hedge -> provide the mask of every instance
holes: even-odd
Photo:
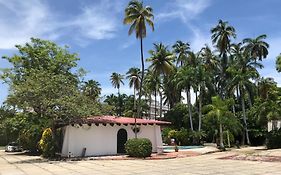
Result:
[[[128,155],[132,157],[144,157],[142,158],[149,157],[151,155],[152,151],[152,144],[150,140],[146,138],[132,138],[134,139],[129,139],[125,144],[125,149]]]

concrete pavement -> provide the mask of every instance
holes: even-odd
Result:
[[[161,160],[98,160],[76,161],[47,161],[37,156],[31,156],[12,154],[7,154],[1,150],[0,153],[0,175],[55,175],[59,174],[68,175],[76,175],[80,174],[85,175],[89,174],[100,175],[145,175],[149,174],[154,175],[207,175],[205,174],[214,175],[281,175],[281,162],[240,161],[242,160],[228,160],[216,159],[223,157],[237,154],[238,151],[221,152],[210,154],[192,157],[181,158]]]

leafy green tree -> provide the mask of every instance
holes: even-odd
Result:
[[[6,103],[11,106],[13,106],[17,109],[22,110],[27,113],[33,110],[38,117],[49,120],[53,130],[55,130],[55,122],[59,120],[66,122],[71,119],[78,116],[86,116],[91,114],[98,113],[95,103],[90,102],[90,99],[82,94],[79,90],[79,72],[73,73],[73,68],[77,67],[78,54],[69,53],[66,46],[63,48],[58,46],[54,43],[49,41],[39,39],[31,38],[31,42],[27,43],[24,45],[17,45],[16,48],[18,49],[19,53],[11,57],[3,57],[13,66],[4,72],[3,78],[10,87],[10,92],[7,98]]]
[[[212,103],[208,105],[205,106],[206,110],[208,111],[206,115],[208,117],[212,117],[216,118],[217,121],[219,126],[219,136],[220,142],[219,140],[220,148],[223,149],[224,149],[223,136],[223,126],[226,122],[227,124],[227,118],[229,118],[233,117],[233,115],[229,110],[229,104],[232,102],[229,100],[223,100],[218,96],[214,96],[216,97],[212,97]]]
[[[174,128],[179,130],[181,128],[187,128],[189,123],[187,115],[188,115],[188,107],[187,109],[186,105],[178,103],[170,110],[164,115],[164,119],[171,122],[172,123]]]
[[[153,13],[153,9],[149,6],[145,6],[142,4],[144,3],[137,0],[131,0],[125,10],[125,17],[123,23],[126,24],[130,24],[129,35],[131,35],[134,31],[137,39],[140,39],[141,51],[141,64],[142,62],[141,70],[141,74],[140,89],[138,101],[140,102],[141,101],[142,93],[142,88],[144,76],[144,67],[143,44],[143,40],[146,36],[146,24],[148,24],[154,31],[153,17],[154,19]],[[140,116],[140,107],[138,105],[137,113],[139,118]]]

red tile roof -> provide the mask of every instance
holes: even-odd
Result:
[[[127,117],[109,116],[91,116],[89,117],[77,119],[71,122],[72,124],[76,123],[85,124],[89,124],[93,123],[98,124],[134,124],[136,119]],[[137,124],[149,124],[164,125],[171,124],[171,122],[162,121],[154,120],[143,119],[137,118],[136,121]]]

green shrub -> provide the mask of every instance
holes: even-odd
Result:
[[[192,143],[192,136],[188,130],[183,128],[182,127],[179,131],[175,130],[170,130],[168,134],[168,138],[170,139],[174,138],[177,144],[180,145],[191,145]]]
[[[168,133],[168,138],[171,139],[172,138],[177,139],[177,132],[179,131],[174,130],[170,130]]]
[[[267,130],[261,129],[252,129],[249,131],[249,135],[252,147],[253,146],[257,146],[264,145],[265,143],[266,138]]]
[[[207,137],[206,136],[205,132],[203,131],[193,131],[189,133],[190,140],[193,145],[202,145],[202,142],[203,138]]]
[[[128,155],[132,157],[144,157],[142,158],[149,157],[151,155],[152,151],[152,144],[150,140],[146,138],[132,138],[134,139],[129,139],[125,144],[125,149]]]
[[[190,145],[192,143],[190,135],[190,133],[187,129],[181,128],[178,132],[177,130],[176,136],[176,140],[178,145]]]
[[[19,141],[21,145],[22,147],[23,145],[23,149],[28,150],[32,153],[36,153],[37,154],[39,150],[38,149],[38,143],[41,137],[42,132],[42,128],[38,125],[31,125],[29,129],[25,129],[21,131],[19,137]]]
[[[281,148],[281,129],[277,130],[273,130],[267,134],[267,138],[266,145],[268,149],[272,149]]]
[[[42,156],[46,158],[51,158],[55,157],[55,154],[56,148],[54,139],[52,137],[52,130],[50,128],[46,128],[48,129],[45,129],[43,133],[40,141],[39,142],[39,147],[42,152]]]
[[[170,138],[168,137],[169,133],[172,129],[173,128],[170,128],[166,127],[168,128],[163,128],[162,133],[163,142],[167,144],[171,143],[170,142]]]

